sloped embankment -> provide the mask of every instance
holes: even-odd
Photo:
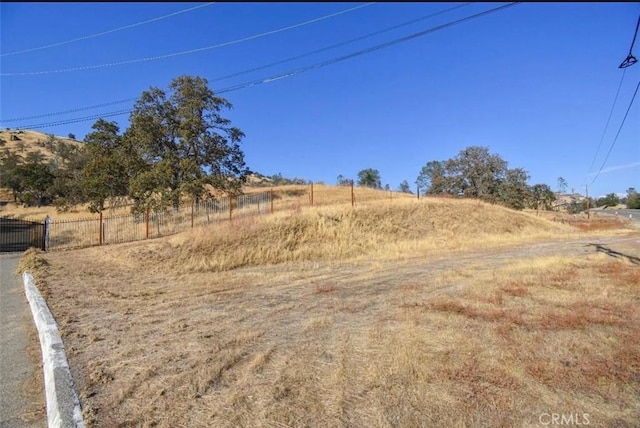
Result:
[[[373,203],[354,209],[348,205],[308,209],[295,213],[279,213],[275,215],[234,221],[213,229],[199,229],[168,239],[162,262],[165,266],[184,272],[224,271],[243,266],[273,264],[294,261],[322,260],[327,261],[364,258],[387,259],[418,254],[426,251],[461,250],[473,247],[510,244],[566,235],[576,229],[528,214],[476,201],[428,199]]]

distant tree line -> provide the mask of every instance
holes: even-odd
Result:
[[[381,176],[379,170],[372,168],[365,168],[357,173],[358,178],[357,182],[352,179],[346,178],[341,174],[337,176],[337,186],[349,186],[352,184],[356,184],[360,187],[365,187],[375,189],[383,189],[387,191],[391,191],[391,187],[387,183],[383,188]],[[398,187],[397,190],[399,192],[412,194],[409,184],[407,180],[403,180]]]
[[[556,196],[549,186],[543,183],[528,184],[530,177],[527,171],[521,168],[508,168],[508,162],[498,155],[490,153],[488,147],[471,146],[462,150],[453,158],[442,161],[429,161],[421,170],[416,181],[421,191],[428,195],[448,195],[477,198],[488,202],[501,204],[514,209],[520,210],[525,208],[540,209],[552,209]]]
[[[631,187],[632,188],[627,189],[627,195],[625,199],[620,202],[624,203],[628,209],[640,209],[640,193],[637,192],[635,188]]]
[[[607,194],[607,195],[596,200],[596,206],[601,207],[611,207],[616,206],[621,204],[625,204],[627,208],[632,209],[640,209],[640,194],[632,187],[627,189],[626,196],[620,197],[614,193]]]
[[[182,197],[188,196],[196,201],[209,197],[208,187],[233,195],[241,193],[250,173],[258,178],[256,185],[304,185],[312,182],[299,178],[284,178],[281,173],[268,176],[251,172],[245,165],[243,153],[239,145],[245,134],[220,114],[233,106],[228,101],[215,95],[202,77],[180,76],[170,83],[167,91],[153,87],[143,93],[134,105],[130,118],[130,126],[122,134],[116,123],[100,119],[93,124],[91,133],[87,134],[82,145],[68,143],[51,135],[39,143],[53,154],[47,159],[39,152],[24,153],[24,146],[16,153],[2,147],[0,151],[0,186],[11,190],[14,201],[28,205],[54,204],[62,211],[79,204],[87,204],[93,213],[125,201],[133,201],[135,210],[177,208]],[[529,184],[530,175],[523,168],[509,168],[506,161],[486,147],[469,146],[450,159],[429,161],[422,168],[415,182],[421,195],[445,195],[480,199],[519,210],[526,208],[550,210],[569,184],[561,176],[558,180],[558,194],[554,193],[548,185],[543,183]],[[629,188],[624,199],[613,193],[596,200],[574,200],[566,205],[569,212],[580,212],[588,207],[609,206],[625,203],[630,208],[640,208],[640,197],[634,188]],[[357,180],[339,175],[336,182],[340,186],[355,185],[375,189],[391,190],[390,184],[383,186],[380,171],[374,168],[364,168],[357,173]],[[400,192],[412,193],[408,180],[403,180],[396,189]]]
[[[279,173],[271,175],[265,175],[257,172],[253,172],[252,175],[259,180],[252,183],[253,186],[260,187],[276,186],[285,185],[304,185],[311,184],[313,181],[300,178],[289,178],[283,177],[282,173]]]
[[[23,154],[24,148],[19,148],[17,154],[4,147],[0,152],[0,185],[12,192],[14,202],[29,205],[48,205],[58,198],[66,196],[72,186],[70,182],[86,161],[87,155],[82,147],[59,140],[52,135],[48,135],[46,139],[37,143],[40,147],[45,147],[53,154],[47,161],[41,152],[33,151]]]
[[[232,194],[239,194],[250,171],[245,165],[243,153],[239,145],[245,134],[220,114],[233,106],[226,99],[219,97],[208,87],[206,79],[188,76],[179,76],[170,83],[167,91],[153,87],[143,93],[134,105],[130,118],[130,126],[122,134],[116,123],[99,119],[92,127],[93,131],[85,137],[83,146],[69,144],[50,136],[44,143],[53,153],[53,158],[47,161],[37,153],[29,153],[25,156],[4,149],[0,154],[1,167],[0,180],[2,186],[11,189],[15,201],[29,205],[56,204],[61,211],[78,204],[88,203],[90,211],[97,212],[104,210],[107,202],[114,203],[125,199],[134,201],[134,210],[177,208],[182,197],[187,196],[197,201],[209,197],[207,186]]]
[[[422,195],[441,196],[451,196],[477,198],[488,202],[501,204],[511,208],[520,210],[526,208],[551,210],[556,200],[556,195],[547,184],[540,183],[528,185],[529,175],[523,168],[510,169],[507,162],[496,154],[491,154],[487,147],[471,146],[461,151],[453,158],[442,161],[429,161],[421,170],[416,181],[418,189]],[[340,175],[337,178],[337,185],[342,186],[357,183],[358,186],[383,190],[380,172],[372,167],[358,171],[357,181]],[[397,188],[399,192],[414,194],[407,180],[403,180]],[[566,181],[560,177],[559,185],[566,189]],[[392,190],[387,183],[383,189]]]
[[[558,199],[568,189],[568,183],[562,176],[557,179],[557,192],[553,191],[550,186],[544,183],[529,184],[530,175],[522,168],[508,168],[508,162],[498,155],[490,153],[487,147],[469,146],[450,159],[440,161],[436,160],[428,161],[419,173],[416,182],[421,195],[476,198],[492,203],[497,203],[516,210],[529,209],[553,210],[559,208]],[[640,197],[634,188],[629,188],[625,198],[620,198],[613,193],[597,200],[590,198],[575,199],[561,205],[570,213],[578,213],[597,206],[612,206],[623,203],[630,208],[640,208]],[[341,174],[337,176],[337,185],[345,187],[355,183],[359,186],[390,191],[391,187],[388,183],[383,187],[379,170],[372,168],[359,170],[356,181]],[[396,188],[400,192],[413,194],[406,179]]]

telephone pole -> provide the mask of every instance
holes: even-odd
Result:
[[[586,193],[586,206],[587,216],[589,220],[590,218],[590,213],[589,211],[590,207],[590,203],[588,191],[588,185],[585,185]]]

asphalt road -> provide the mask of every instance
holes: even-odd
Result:
[[[616,215],[620,215],[629,218],[630,216],[634,219],[640,221],[640,210],[636,209],[632,210],[628,209],[623,209],[625,210],[616,210],[613,212],[618,214]]]
[[[600,209],[594,209],[590,212],[601,214],[611,215],[615,215],[619,217],[630,218],[637,222],[640,222],[640,209],[620,209],[616,210],[612,209],[608,209],[604,210]]]
[[[18,261],[22,254],[0,254],[0,428],[20,428],[47,427],[46,416],[42,411],[36,412],[32,409],[44,406],[45,401],[44,386],[40,384],[36,386],[30,383],[34,376],[34,370],[41,370],[29,357],[27,351],[30,329],[33,334],[36,330],[20,278],[14,274],[17,268]]]

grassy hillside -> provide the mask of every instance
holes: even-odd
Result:
[[[242,190],[246,194],[253,194],[273,191],[274,211],[278,212],[286,210],[300,209],[311,205],[310,197],[311,185],[291,185],[267,187],[262,185],[255,187],[255,180],[251,178]],[[10,202],[1,208],[3,215],[11,215],[19,218],[40,219],[48,215],[53,218],[63,218],[67,219],[80,218],[97,218],[98,214],[90,214],[84,205],[77,206],[65,213],[57,213],[55,206],[31,207],[25,207]],[[314,206],[341,204],[351,205],[351,187],[346,187],[319,185],[314,185],[313,190],[314,198],[313,202]],[[400,199],[410,199],[416,196],[395,192],[355,187],[354,192],[354,202],[355,206],[372,201],[396,201]],[[104,215],[123,215],[129,213],[131,205],[112,207],[108,205]],[[221,192],[217,192],[210,189],[210,193],[217,198],[227,197]],[[11,200],[11,193],[7,190],[4,198],[0,195],[0,200]],[[191,199],[187,198],[183,202],[185,207],[190,207]]]
[[[25,157],[32,152],[40,153],[46,161],[54,157],[53,148],[48,142],[51,137],[47,134],[36,131],[26,130],[5,130],[0,131],[0,149],[5,149],[12,153]],[[54,136],[55,139],[62,142],[82,147],[83,143],[77,140],[66,137],[58,136]]]
[[[569,236],[576,231],[573,227],[502,207],[469,200],[425,199],[406,199],[393,201],[371,201],[354,208],[348,204],[310,208],[239,220],[222,224],[212,229],[196,229],[161,242],[158,247],[139,260],[140,264],[181,272],[219,272],[243,266],[256,266],[298,261],[325,261],[379,259],[395,259],[422,253],[468,249],[480,246],[487,247],[554,237]],[[138,258],[137,254],[131,253],[127,257]]]

